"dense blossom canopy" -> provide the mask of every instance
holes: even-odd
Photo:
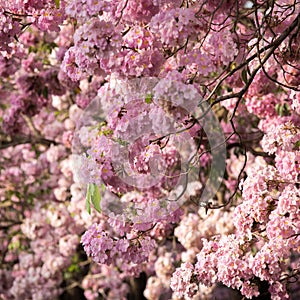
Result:
[[[208,0],[0,0],[0,299],[42,299],[147,299],[151,300],[178,299],[300,299],[300,112],[300,4],[298,0]]]

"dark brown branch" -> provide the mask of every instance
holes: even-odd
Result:
[[[237,71],[248,65],[251,61],[257,57],[262,53],[269,49],[271,49],[262,61],[259,67],[253,71],[252,75],[249,80],[245,86],[240,92],[234,93],[219,97],[213,102],[212,106],[220,102],[228,99],[237,98],[241,98],[245,93],[247,91],[255,76],[261,67],[269,58],[278,47],[300,23],[300,13],[298,15],[289,27],[276,39],[268,45],[262,48],[256,53],[254,54],[242,63],[236,67],[224,76],[216,85],[206,99],[201,102],[208,102],[212,97],[224,81],[226,79],[231,76]]]
[[[49,140],[45,138],[41,138],[26,136],[28,137],[16,137],[11,141],[0,141],[0,150],[5,149],[19,145],[26,144],[40,144],[44,145],[49,146],[52,144],[57,145],[57,142],[52,140]]]

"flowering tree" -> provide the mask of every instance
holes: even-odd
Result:
[[[1,120],[0,137],[0,239],[0,299],[175,299],[298,299],[300,268],[299,256],[300,242],[300,48],[300,3],[296,0],[259,1],[233,0],[10,0],[0,0],[0,116]]]

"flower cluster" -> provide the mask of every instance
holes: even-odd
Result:
[[[269,298],[274,300],[299,298],[300,242],[299,193],[300,151],[299,0],[261,1],[231,0],[223,1],[177,0],[0,0],[0,265],[0,298],[4,300],[23,299],[50,299],[82,297],[89,300],[104,299],[147,299],[152,300]]]
[[[97,263],[105,264],[109,265],[114,261],[121,260],[123,264],[134,264],[138,265],[144,262],[148,259],[149,253],[155,248],[156,244],[154,240],[147,236],[132,238],[131,240],[126,238],[121,238],[118,240],[113,240],[110,236],[110,234],[102,229],[101,224],[93,224],[85,233],[82,237],[82,242],[87,255],[91,256]]]
[[[233,213],[235,232],[229,235],[215,236],[212,240],[201,239],[199,234],[195,239],[196,244],[199,249],[197,256],[197,262],[189,267],[194,277],[186,275],[186,262],[173,274],[172,280],[173,284],[172,288],[177,295],[193,297],[199,289],[198,284],[203,284],[207,286],[212,286],[219,281],[227,286],[240,290],[241,294],[248,298],[256,297],[262,293],[270,293],[272,299],[288,299],[288,282],[283,280],[290,271],[289,262],[292,253],[298,253],[299,241],[299,200],[298,176],[299,172],[298,163],[298,133],[297,118],[291,116],[288,121],[285,116],[282,122],[265,129],[267,131],[262,140],[263,150],[275,155],[274,166],[268,165],[266,161],[256,158],[246,170],[247,178],[242,184],[242,202],[235,209]],[[263,289],[259,282],[267,282],[267,290]],[[187,243],[185,245],[192,250],[195,244]],[[194,215],[193,222],[197,227],[197,221]],[[189,215],[186,220],[191,219],[193,215]],[[191,284],[194,288],[191,292]],[[187,242],[181,238],[183,243]]]

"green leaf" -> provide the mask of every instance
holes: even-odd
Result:
[[[275,107],[275,109],[278,115],[282,117],[283,116],[289,116],[290,114],[290,108],[288,104],[287,103],[281,104],[277,103]]]
[[[92,196],[92,199],[91,200],[94,207],[97,211],[101,213],[101,209],[100,205],[101,199],[101,195],[99,189],[97,185],[94,185],[94,192]]]
[[[130,143],[119,138],[113,138],[112,140],[116,142],[122,146],[126,146]]]
[[[113,130],[112,130],[109,128],[102,131],[102,133],[103,135],[108,136],[113,134]]]
[[[293,149],[294,150],[299,150],[300,148],[300,140],[299,140],[294,144]]]
[[[89,214],[91,214],[91,203],[92,203],[95,209],[99,212],[101,212],[100,201],[101,203],[101,195],[98,187],[96,184],[90,183],[92,184],[88,184],[86,198],[86,208]]]
[[[242,78],[242,79],[245,84],[247,84],[247,70],[245,69],[244,68],[241,74]]]
[[[8,245],[8,249],[11,250],[19,249],[21,244],[19,240],[18,240],[14,242],[12,242]]]
[[[91,192],[92,192],[91,190],[93,185],[92,184],[88,184],[87,188],[86,201],[86,209],[89,214],[91,214],[91,205],[90,207],[91,199]]]
[[[288,103],[284,103],[283,106],[283,110],[284,116],[289,116],[290,114],[290,108]]]
[[[152,94],[147,94],[145,98],[145,103],[150,104],[152,101],[152,96],[153,98]]]
[[[60,8],[60,0],[54,0],[57,10],[58,9]]]

